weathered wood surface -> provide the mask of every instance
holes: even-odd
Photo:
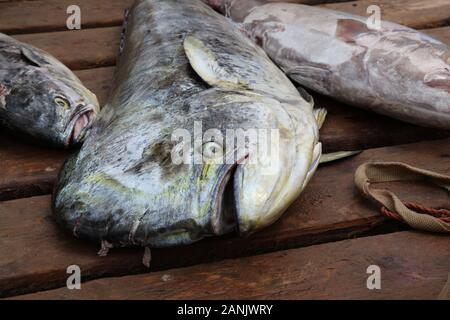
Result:
[[[116,59],[118,52],[121,31],[121,27],[109,27],[107,28],[100,28],[75,31],[67,31],[43,33],[34,34],[16,35],[14,37],[19,40],[36,46],[49,52],[73,70],[87,69],[92,68],[115,65]]]
[[[134,0],[102,0],[98,1],[86,0],[44,0],[24,3],[22,2],[0,3],[0,32],[12,34],[23,33],[33,33],[60,30],[67,30],[66,21],[69,16],[66,11],[69,6],[75,4],[79,6],[81,10],[81,20],[83,29],[87,28],[111,26],[116,26],[122,23],[125,9],[131,6]]]
[[[52,191],[53,185],[61,165],[67,156],[69,151],[54,150],[32,145],[31,143],[16,140],[4,135],[0,131],[0,163],[1,167],[0,184],[0,201],[9,199],[13,199],[33,195],[47,194]]]
[[[394,1],[388,0],[363,0],[339,3],[341,1],[313,0],[289,0],[288,2],[311,4],[318,4],[330,2],[336,2],[323,5],[336,10],[345,11],[367,16],[367,7],[372,4],[380,5],[382,12],[382,18],[411,26],[417,28],[427,28],[447,25],[450,18],[450,3],[446,0],[398,0]],[[60,31],[67,30],[66,23],[68,16],[66,12],[67,8],[74,3],[70,0],[43,0],[29,2],[25,5],[21,2],[12,2],[0,3],[0,32],[12,34],[42,32],[59,30]],[[81,7],[82,29],[109,26],[116,26],[122,23],[124,10],[132,5],[133,0],[102,0],[98,1],[84,0],[79,0],[75,3]]]
[[[235,257],[344,239],[356,236],[390,231],[399,228],[399,224],[379,215],[379,208],[373,205],[359,195],[354,186],[353,177],[354,172],[359,165],[369,160],[402,161],[424,168],[450,174],[450,139],[370,150],[364,152],[356,157],[321,167],[303,193],[276,224],[248,238],[240,238],[233,235],[221,238],[208,239],[191,246],[164,250],[152,250],[152,270],[157,270],[189,265],[231,257]],[[143,250],[112,250],[107,258],[96,257],[97,246],[83,242],[63,233],[51,219],[50,196],[44,196],[0,203],[0,296],[7,296],[64,286],[67,277],[66,268],[72,264],[80,265],[85,280],[106,276],[121,275],[147,271],[141,263]],[[401,183],[393,183],[388,186],[403,199],[418,201],[430,206],[441,207],[449,207],[449,197],[445,191],[420,184],[413,185]]]
[[[450,132],[418,127],[358,109],[348,107],[330,99],[315,95],[317,107],[326,107],[329,111],[329,115],[321,134],[325,152],[331,152],[343,150],[359,150],[440,138],[449,137]],[[58,170],[69,151],[58,152],[39,147],[35,147],[7,136],[0,139],[0,160],[4,167],[4,172],[0,180],[0,201],[20,197],[48,194],[51,190]],[[120,27],[84,30],[77,32],[60,32],[17,36],[20,40],[32,43],[54,54],[73,69],[115,64],[115,54],[117,50]],[[113,81],[114,67],[104,67],[79,71],[75,72],[87,86],[96,93],[102,105],[105,103]],[[426,30],[439,38],[448,40],[449,27]],[[77,54],[66,49],[77,47]],[[49,172],[48,168],[56,169]]]
[[[390,234],[336,242],[298,249],[289,250],[251,257],[199,265],[187,268],[169,270],[162,272],[116,278],[107,278],[84,283],[81,290],[69,290],[65,288],[18,297],[20,299],[211,299],[436,299],[446,282],[450,269],[450,249],[448,237],[422,234],[414,232],[399,232]],[[381,290],[371,290],[367,289],[367,269],[371,264],[381,268]]]
[[[442,28],[437,28],[424,30],[425,32],[426,33],[447,44],[450,44],[450,27],[440,27]]]

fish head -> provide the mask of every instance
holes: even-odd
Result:
[[[210,105],[208,118],[204,118],[203,136],[198,145],[202,161],[200,167],[193,171],[195,177],[191,180],[198,182],[201,203],[209,203],[209,215],[213,233],[217,235],[226,233],[233,229],[238,230],[242,234],[249,234],[273,224],[300,194],[317,168],[321,153],[321,146],[318,142],[318,130],[316,121],[309,105],[301,106],[284,103],[256,94],[247,93],[243,95],[227,96],[227,98],[218,98]]]
[[[42,141],[46,141],[56,146],[70,147],[81,142],[99,110],[99,105],[96,96],[82,85],[80,81],[69,78],[64,78],[58,75],[53,75],[45,69],[39,68],[31,68],[21,77],[26,80],[15,86],[7,97],[8,101],[7,106],[15,106],[7,108],[9,120],[22,130]]]
[[[256,147],[251,150],[242,163],[239,163],[233,176],[234,205],[240,234],[244,235],[251,234],[276,222],[286,210],[301,193],[309,182],[318,167],[321,154],[321,145],[318,141],[318,129],[314,116],[305,109],[301,109],[297,106],[286,104],[275,103],[266,106],[272,111],[270,117],[275,119],[269,131],[258,135],[258,142]]]

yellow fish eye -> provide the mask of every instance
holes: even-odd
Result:
[[[61,97],[57,97],[54,99],[55,103],[56,103],[61,107],[66,108],[64,109],[68,109],[70,108],[70,104],[69,103],[65,98]]]

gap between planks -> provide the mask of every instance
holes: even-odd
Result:
[[[369,160],[402,161],[412,165],[444,173],[450,175],[450,139],[445,140],[368,150],[353,158],[323,166],[316,174],[306,189],[276,224],[247,238],[242,238],[231,235],[226,237],[208,239],[190,246],[159,250],[152,250],[151,271],[196,264],[203,262],[250,255],[373,234],[391,232],[400,228],[398,223],[380,216],[379,209],[360,196],[354,187],[353,176],[356,169],[359,165]],[[112,250],[107,258],[96,257],[98,246],[74,239],[72,235],[65,234],[53,221],[51,215],[50,196],[43,196],[0,203],[0,216],[2,220],[0,227],[0,295],[4,297],[55,288],[64,286],[67,277],[66,268],[73,264],[80,266],[85,280],[103,277],[148,272],[142,264],[143,249],[122,249]],[[449,195],[444,190],[419,184],[391,183],[388,187],[404,200],[414,200],[433,207],[449,207]]]

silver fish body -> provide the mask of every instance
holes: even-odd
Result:
[[[61,225],[77,236],[98,242],[105,241],[115,246],[140,246],[163,247],[192,243],[208,236],[220,235],[238,230],[243,234],[254,232],[276,221],[284,211],[300,193],[316,169],[321,150],[318,140],[318,129],[311,102],[305,101],[289,80],[270,60],[263,51],[251,42],[226,19],[198,0],[142,0],[136,2],[128,17],[123,51],[119,60],[115,83],[111,96],[79,153],[68,161],[61,172],[54,196],[54,215]],[[217,137],[227,137],[226,130],[276,130],[280,135],[275,146],[283,152],[270,154],[273,158],[271,172],[267,172],[267,167],[251,161],[256,156],[247,145],[225,148],[226,142]],[[180,155],[180,142],[173,137],[176,130],[188,133],[196,142],[190,151],[181,154],[189,161],[175,162],[174,155]],[[194,151],[199,151],[202,156],[199,162],[189,160]],[[232,155],[232,161],[217,161],[219,154]],[[195,132],[196,125],[202,127],[201,134]]]
[[[96,96],[83,86],[81,82],[69,69],[56,59],[47,53],[28,44],[22,43],[4,34],[0,34],[0,124],[16,132],[20,132],[51,145],[59,147],[68,147],[81,142],[99,110],[99,106]]]
[[[205,1],[240,23],[245,33],[263,48],[266,52],[290,77],[303,86],[355,106],[364,108],[405,121],[420,125],[446,129],[450,129],[450,49],[448,45],[418,31],[394,23],[381,21],[379,28],[368,18],[318,7],[287,3],[267,3],[275,1],[265,0],[240,1],[222,0]]]

